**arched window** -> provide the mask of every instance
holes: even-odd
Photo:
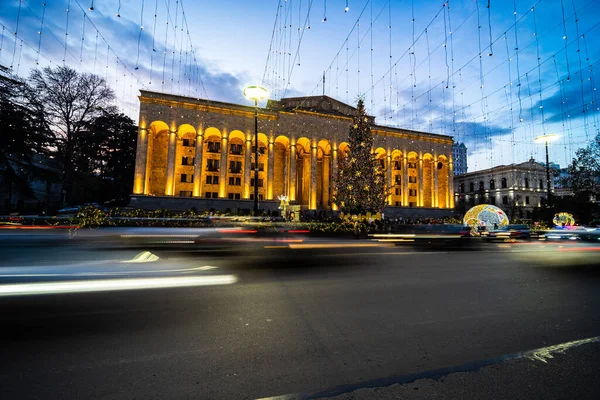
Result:
[[[540,179],[539,182],[539,189],[543,189],[542,190],[544,189],[543,179]]]
[[[469,184],[469,191],[472,192],[474,191],[474,184],[475,183],[471,182]]]
[[[501,183],[501,188],[507,188],[507,180],[506,178],[502,178]]]
[[[524,178],[525,188],[529,188],[529,178],[527,177]]]
[[[495,181],[496,180],[492,179],[490,181],[490,189],[495,189]]]
[[[465,189],[464,183],[461,183],[460,186],[460,192],[463,193],[464,193]]]
[[[484,190],[484,183],[485,182],[481,181],[479,183],[479,190]]]

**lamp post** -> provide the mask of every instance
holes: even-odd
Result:
[[[255,159],[254,182],[254,215],[258,217],[258,195],[259,157],[258,134],[258,100],[268,97],[268,91],[264,87],[258,86],[249,86],[244,89],[244,96],[254,101],[255,107],[255,153],[254,151]]]
[[[550,185],[550,170],[549,159],[548,142],[556,140],[560,137],[556,134],[545,134],[535,138],[535,143],[545,143],[546,167],[546,183],[547,189],[548,207],[552,207],[552,195]]]

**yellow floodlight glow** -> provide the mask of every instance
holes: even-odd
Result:
[[[559,135],[557,134],[544,134],[546,135],[542,135],[535,138],[535,142],[538,143],[543,143],[555,141],[559,139]]]
[[[269,93],[268,92],[264,87],[258,86],[249,86],[244,89],[244,96],[252,100],[257,101],[267,97]]]

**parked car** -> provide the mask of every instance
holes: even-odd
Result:
[[[530,229],[527,225],[517,224],[510,224],[494,229],[490,230],[486,235],[482,235],[483,238],[487,240],[495,240],[518,239],[525,239],[527,240],[531,238],[531,233]]]

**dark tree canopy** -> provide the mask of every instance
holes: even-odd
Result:
[[[568,168],[568,176],[565,183],[569,186],[576,195],[588,196],[591,194],[600,194],[600,134],[598,134],[593,141],[589,143],[587,147],[577,150],[576,156],[572,161]]]
[[[363,100],[359,98],[356,114],[349,129],[349,152],[346,158],[340,155],[340,165],[337,178],[334,184],[334,193],[333,200],[340,210],[347,214],[363,214],[382,211],[386,201],[387,193],[385,182],[384,172],[380,167],[373,153],[373,136],[371,130],[369,118],[366,114]]]

